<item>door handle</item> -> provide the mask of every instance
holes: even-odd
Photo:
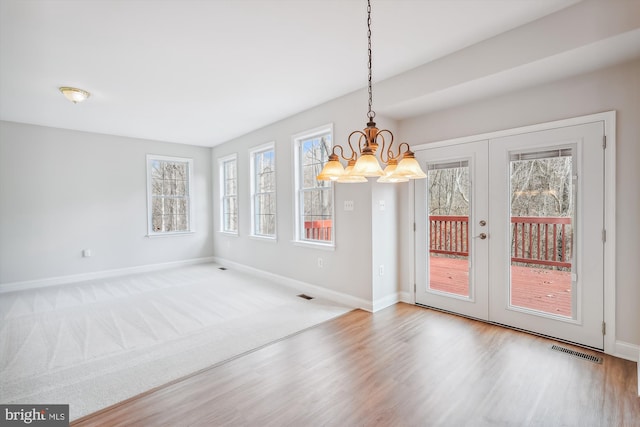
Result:
[[[481,233],[475,238],[481,238],[479,239],[484,240],[488,237],[486,233]]]

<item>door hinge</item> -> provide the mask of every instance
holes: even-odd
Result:
[[[604,244],[606,241],[606,229],[603,229],[602,232],[602,240]]]
[[[414,221],[413,226],[413,230],[415,233],[416,229],[416,224]]]
[[[607,147],[607,142],[606,135],[603,135],[603,149],[606,149]]]
[[[414,284],[414,293],[418,292],[417,291],[417,287],[415,282]]]
[[[602,325],[602,334],[605,335],[606,335],[606,324],[603,320]]]

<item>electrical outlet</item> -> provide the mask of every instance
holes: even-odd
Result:
[[[90,257],[92,256],[92,252],[91,249],[84,249],[82,252],[82,256],[85,257]]]
[[[385,200],[379,200],[379,209],[380,211],[384,211],[385,209]]]
[[[318,268],[323,268],[323,258],[320,258],[320,256],[317,260],[317,264]]]
[[[384,265],[380,265],[379,268],[379,276],[383,276],[384,274]]]

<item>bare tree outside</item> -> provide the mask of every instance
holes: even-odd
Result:
[[[469,169],[466,164],[468,162],[458,162],[454,165],[438,165],[428,170],[428,185],[429,203],[428,207],[430,215],[469,215],[469,208],[470,204],[469,195],[470,186],[469,177]]]
[[[301,175],[300,179],[299,198],[301,221],[300,237],[306,240],[332,241],[333,215],[333,188],[330,182],[317,180],[316,178],[328,160],[332,142],[330,132],[299,141]]]
[[[572,159],[570,156],[529,160],[511,160],[511,216],[551,216],[564,217],[573,215],[574,201],[572,178]]]
[[[222,211],[223,231],[234,233],[238,231],[238,214],[237,191],[237,160],[234,158],[222,162],[222,174],[223,189],[222,204],[223,202]]]
[[[155,159],[151,161],[151,176],[152,230],[156,232],[173,232],[186,231],[190,230],[189,217],[189,162],[166,161]]]
[[[253,189],[254,193],[253,196],[254,234],[260,236],[275,236],[276,232],[276,191],[275,152],[273,148],[253,153],[253,168],[254,178]]]

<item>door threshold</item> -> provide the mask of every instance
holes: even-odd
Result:
[[[535,336],[536,336],[559,342],[586,349],[599,352],[605,354],[604,349],[590,346],[583,344],[566,340],[516,327],[505,324],[495,322],[462,314],[456,312],[435,307],[419,303],[415,303],[415,305],[424,308],[469,319],[505,328]]]

